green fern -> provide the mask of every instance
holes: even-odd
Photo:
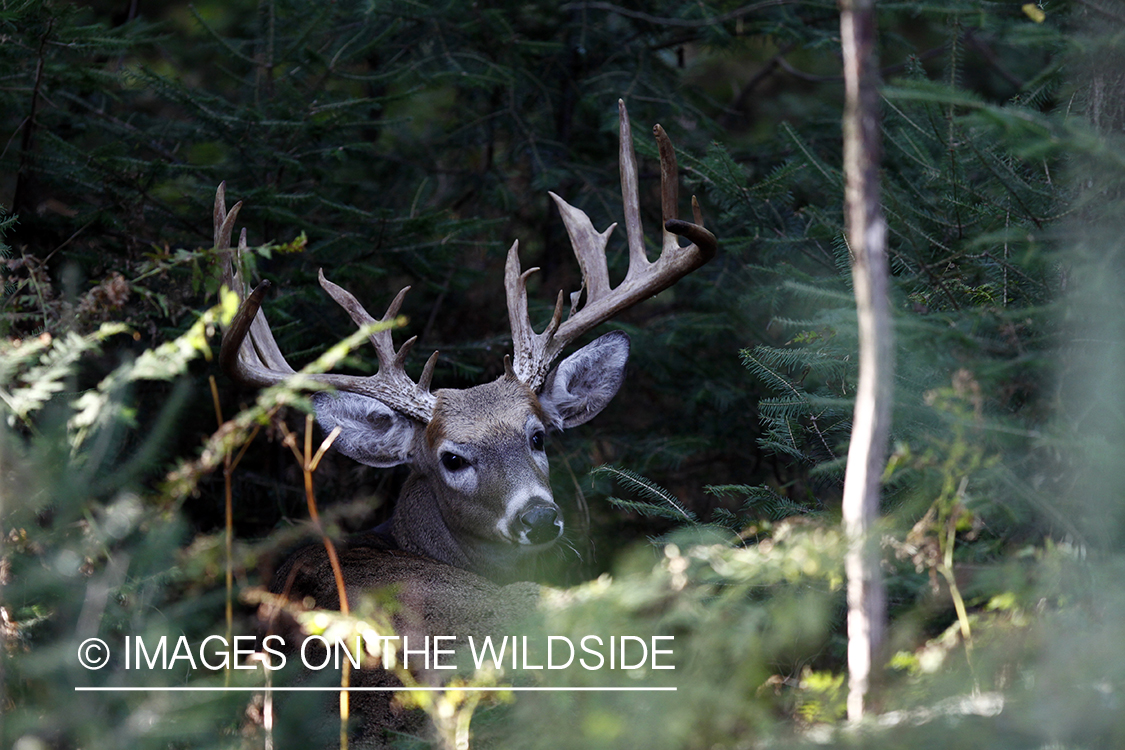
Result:
[[[72,332],[60,337],[53,337],[47,334],[25,341],[0,340],[0,399],[7,412],[7,424],[12,428],[18,423],[27,426],[32,415],[41,409],[56,395],[73,388],[71,380],[82,357],[100,350],[103,340],[128,330],[124,324],[104,324],[94,334],[82,335]]]

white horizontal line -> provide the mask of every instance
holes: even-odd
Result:
[[[503,687],[438,687],[428,686],[411,688],[403,687],[381,687],[359,686],[351,687],[327,686],[231,687],[201,687],[181,686],[159,687],[81,687],[77,686],[73,689],[77,692],[268,692],[337,692],[345,690],[351,692],[440,692],[451,691],[474,692],[649,692],[677,691],[677,687],[629,687],[621,686],[599,687],[533,687],[525,686]]]

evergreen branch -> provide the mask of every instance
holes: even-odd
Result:
[[[767,435],[760,438],[757,442],[758,446],[766,452],[777,453],[793,458],[803,463],[811,463],[810,457],[794,444],[791,429],[787,435],[779,435],[776,430],[770,430]]]
[[[214,41],[218,42],[226,51],[235,57],[255,67],[259,66],[259,61],[242,53],[233,46],[229,41],[210,26],[198,11],[193,4],[189,3],[188,8],[189,12],[193,17]]]
[[[924,137],[928,140],[934,141],[936,140],[933,133],[915,122],[913,118],[906,114],[906,112],[897,105],[894,99],[887,97],[884,92],[881,96],[881,101],[905,122],[916,130]]]
[[[649,502],[633,501],[619,501],[623,503],[639,504],[651,509],[651,513],[664,515],[669,514],[677,518],[681,517],[690,523],[698,523],[697,517],[683,506],[672,493],[648,479],[634,472],[611,465],[602,465],[592,470],[590,475],[609,475],[617,479],[623,486],[645,497],[649,498]]]
[[[968,142],[969,147],[977,157],[979,162],[990,172],[997,181],[1017,203],[1026,215],[1039,229],[1043,229],[1043,224],[1028,207],[1019,194],[994,168],[991,163],[977,147],[971,138]]]
[[[814,167],[833,185],[842,185],[843,176],[841,171],[830,167],[817,157],[800,136],[796,132],[788,122],[782,122],[781,128],[789,139],[805,157],[806,161]]]
[[[742,350],[739,355],[744,365],[762,379],[773,384],[780,389],[787,389],[800,399],[804,394],[791,381],[769,366],[756,355],[762,347],[757,347],[753,350]]]
[[[703,28],[724,23],[767,8],[795,4],[810,4],[801,0],[763,0],[714,17],[696,20],[655,16],[641,11],[632,10],[610,3],[597,0],[586,0],[588,1],[566,3],[558,7],[560,11],[581,10],[601,10],[625,17],[643,21],[662,27],[695,28]]]
[[[846,305],[850,300],[848,293],[839,291],[823,284],[819,285],[791,280],[787,280],[784,284],[785,289],[796,292],[807,298],[821,301]]]
[[[721,498],[742,497],[742,504],[739,510],[743,517],[731,515],[731,520],[737,520],[740,526],[746,526],[746,515],[753,513],[760,518],[762,514],[774,521],[797,515],[812,515],[820,513],[779,493],[775,489],[767,485],[724,484],[726,485],[708,485],[704,487],[705,492]]]
[[[682,513],[674,509],[644,501],[623,499],[615,496],[608,496],[607,501],[614,507],[625,511],[634,512],[644,517],[657,518],[674,521],[683,521]]]

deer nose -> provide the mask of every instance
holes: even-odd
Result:
[[[519,515],[519,520],[523,530],[530,544],[543,544],[553,541],[560,535],[562,525],[556,509],[544,506],[536,506]]]

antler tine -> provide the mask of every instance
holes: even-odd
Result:
[[[369,334],[369,339],[375,348],[380,370],[374,375],[363,378],[343,389],[374,397],[391,407],[424,423],[429,422],[436,400],[429,389],[437,355],[436,351],[429,358],[417,383],[410,379],[405,370],[405,360],[417,340],[416,336],[406,341],[396,353],[390,327]],[[389,323],[394,320],[410,287],[400,290],[381,319],[377,322],[350,292],[328,280],[321,269],[318,273],[320,284],[349,315],[358,327],[378,322]],[[348,376],[332,376],[339,379]]]
[[[638,171],[629,118],[623,100],[619,100],[619,165],[629,253],[629,270],[627,276],[643,271],[650,265],[644,247],[644,234],[640,214],[638,176]]]
[[[270,283],[264,280],[244,301],[234,320],[224,333],[219,359],[222,367],[233,380],[247,386],[266,387],[277,384],[296,373],[282,354],[260,307]],[[423,423],[429,423],[436,399],[428,390],[438,352],[429,358],[417,385],[405,374],[404,360],[416,339],[410,339],[395,353],[389,329],[370,335],[379,359],[379,372],[369,377],[325,373],[305,376],[310,380],[344,390],[376,398],[392,408]],[[242,204],[238,202],[228,213],[225,207],[225,182],[217,188],[214,212],[214,233],[216,248],[220,250],[223,282],[242,297],[244,290],[238,259],[247,246],[245,228],[241,232],[238,249],[233,258],[230,249],[230,238],[238,211]],[[358,325],[376,322],[350,293],[326,279],[321,271],[319,275],[322,286],[349,314]],[[408,287],[399,292],[382,320],[391,321],[397,314]]]
[[[224,333],[219,357],[220,365],[233,380],[247,386],[264,387],[278,383],[294,372],[282,355],[274,339],[260,307],[270,284],[264,280],[245,300],[232,323]],[[247,246],[245,229],[241,231],[237,250],[231,253],[230,243],[233,227],[243,203],[237,202],[228,213],[225,206],[225,180],[217,187],[213,213],[215,249],[219,250],[223,284],[243,298],[245,290],[240,268],[240,257]]]
[[[261,304],[270,285],[269,281],[263,281],[245,300],[223,337],[219,358],[220,367],[233,379],[245,385],[258,387],[271,385],[276,381],[262,363],[248,337],[253,335],[251,331],[260,309]]]
[[[423,391],[429,392],[433,373],[439,353],[435,350],[428,359],[424,366],[423,371],[418,381],[418,388]]]
[[[410,287],[408,286],[399,291],[382,319],[377,321],[366,310],[351,293],[327,279],[322,269],[318,269],[318,276],[321,286],[349,315],[358,328],[378,322],[389,322],[396,317],[404,298]],[[394,362],[396,355],[389,329],[370,334],[369,339],[376,350],[381,368],[390,366]]]
[[[230,289],[237,292],[241,297],[243,293],[241,274],[236,263],[232,269],[232,260],[230,250],[230,238],[233,224],[242,205],[239,201],[228,214],[225,205],[225,180],[217,187],[213,213],[213,223],[214,227],[213,238],[214,247],[219,252],[222,281]]]
[[[678,194],[679,188],[678,169],[674,147],[662,127],[658,123],[653,129],[660,156],[661,164],[662,217],[664,222],[662,261],[667,254],[677,255],[697,254],[702,258],[700,266],[714,257],[717,251],[717,241],[714,235],[703,227],[703,215],[697,199],[693,194],[691,198],[694,224],[678,219]],[[688,239],[692,244],[686,248],[681,248],[676,237],[682,236]]]
[[[561,322],[564,294],[559,291],[551,321],[542,333],[535,333],[529,318],[526,282],[528,277],[540,269],[534,267],[521,272],[517,239],[509,249],[505,270],[505,288],[514,348],[514,366],[505,356],[505,369],[507,374],[515,376],[534,390],[544,381],[551,363],[565,345],[566,341],[556,341],[555,336]]]
[[[679,189],[678,168],[675,152],[670,140],[661,125],[657,124],[653,128],[653,133],[657,143],[660,160],[661,174],[661,204],[662,218],[664,223],[670,220],[678,220]],[[665,227],[663,233],[662,252],[679,249],[679,245],[672,233]]]
[[[663,228],[662,253],[656,261],[649,261],[645,251],[640,215],[637,167],[628,115],[624,102],[619,100],[620,132],[620,169],[629,255],[629,268],[624,281],[614,289],[609,282],[605,247],[616,223],[600,233],[595,230],[588,216],[550,192],[559,210],[581,269],[586,296],[585,304],[560,325],[562,298],[561,292],[552,324],[541,334],[534,333],[527,315],[526,278],[536,268],[520,274],[517,243],[510,248],[506,269],[506,284],[515,355],[514,372],[535,391],[542,385],[552,362],[566,345],[592,328],[646,298],[657,294],[714,257],[718,247],[714,235],[702,226],[702,214],[696,199],[692,199],[695,223],[678,220],[678,169],[671,141],[659,124],[654,127],[661,163],[661,185]],[[693,243],[681,248],[676,235],[685,237]]]

